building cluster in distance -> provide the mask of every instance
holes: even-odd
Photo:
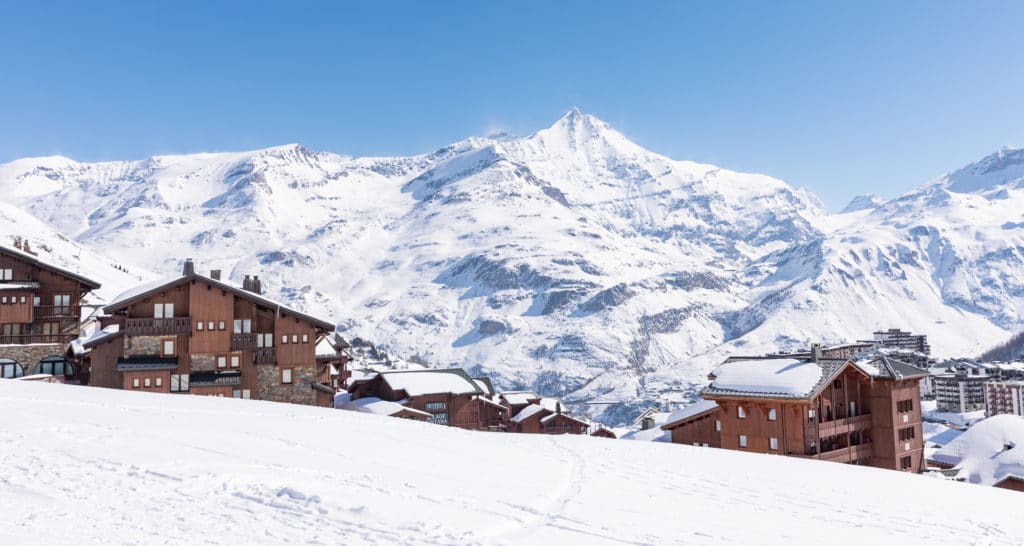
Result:
[[[92,280],[40,260],[25,241],[12,248],[0,247],[0,377],[62,382],[135,391],[217,396],[312,405],[422,421],[477,431],[546,434],[574,434],[616,438],[611,430],[570,412],[562,400],[528,391],[498,391],[487,377],[475,377],[460,369],[353,369],[349,344],[335,332],[335,321],[307,314],[264,297],[260,277],[248,274],[240,287],[222,281],[220,270],[201,275],[188,259],[177,276],[132,287],[92,313],[83,313],[83,297],[101,286]],[[960,414],[984,410],[987,415],[1024,415],[1024,362],[1000,363],[953,362],[935,365],[926,336],[889,328],[872,333],[873,339],[827,347],[816,344],[804,351],[729,358],[712,371],[698,401],[673,413],[660,425],[674,443],[856,464],[916,473],[928,467],[924,451],[922,399],[935,399],[938,410]],[[1024,472],[1011,465],[1021,454],[1009,439],[992,454],[1006,463],[991,483],[1013,488],[1024,482]],[[931,463],[963,471],[954,454],[946,453]],[[644,429],[651,429],[655,420],[649,410],[637,420]],[[993,435],[977,435],[989,444],[998,444]],[[83,315],[93,327],[83,335]]]

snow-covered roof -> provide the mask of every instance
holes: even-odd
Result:
[[[714,378],[708,389],[719,394],[732,393],[742,395],[776,395],[790,397],[805,397],[810,395],[823,376],[823,371],[819,363],[789,358],[770,358],[766,359],[739,360],[727,362],[721,365],[712,372]]]
[[[478,386],[478,388],[486,394],[490,395],[494,394],[493,389],[489,381],[483,378],[473,378],[474,383]]]
[[[539,405],[533,404],[529,404],[517,414],[510,419],[513,422],[520,423],[540,413],[549,411]]]
[[[974,425],[954,440],[932,454],[930,460],[941,464],[952,465],[959,470],[957,477],[966,481],[986,485],[994,485],[1008,478],[1024,479],[1024,417],[1012,415],[995,415]]]
[[[589,422],[585,420],[581,419],[565,413],[552,413],[540,419],[541,423],[547,423],[558,417],[562,417],[576,422],[587,426],[591,426]]]
[[[485,396],[478,396],[473,399],[501,409],[506,409],[506,407],[490,399]]]
[[[48,271],[55,272],[59,274],[76,280],[91,290],[99,289],[101,285],[97,282],[71,271],[40,260],[36,255],[30,254],[23,251],[0,245],[0,253],[4,253],[30,264],[34,265]]]
[[[115,324],[106,327],[102,329],[98,329],[87,335],[72,340],[69,345],[71,349],[76,356],[80,356],[86,353],[94,345],[116,337],[120,334],[119,325]]]
[[[442,370],[423,370],[380,372],[382,377],[391,389],[405,391],[408,396],[421,396],[431,394],[449,393],[457,395],[462,394],[484,394],[475,382],[462,369],[454,368]]]
[[[427,418],[431,416],[429,413],[413,408],[405,406],[398,402],[386,401],[376,397],[369,397],[352,400],[350,393],[338,393],[334,399],[334,408],[386,416],[391,416],[403,413],[409,413],[421,416]]]
[[[328,321],[317,318],[255,293],[209,277],[194,272],[190,274],[167,277],[159,280],[141,284],[120,294],[105,306],[104,310],[109,313],[127,305],[150,293],[175,286],[191,280],[196,279],[264,306],[277,309],[291,315],[299,317],[309,321],[326,330],[333,331],[335,325]]]
[[[532,391],[508,391],[500,394],[500,397],[504,398],[510,405],[522,405],[529,404],[531,400],[535,400],[541,397]]]
[[[702,400],[685,407],[671,414],[662,426],[662,429],[670,428],[675,424],[714,410],[718,408],[718,403],[712,400]]]

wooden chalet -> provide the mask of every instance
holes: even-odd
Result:
[[[91,291],[100,288],[100,284],[78,274],[45,262],[34,253],[27,242],[17,242],[17,248],[0,247],[0,378],[11,378],[39,374],[60,375],[68,383],[89,383],[88,373],[66,358],[65,351],[67,344],[80,336],[82,298]]]
[[[535,403],[529,404],[524,407],[509,420],[508,432],[542,434],[587,434],[590,427],[588,422],[572,416],[564,412],[561,401],[551,398],[541,398]]]
[[[488,381],[472,378],[461,368],[439,369],[377,372],[365,377],[349,381],[348,390],[354,403],[364,398],[373,398],[395,403],[430,414],[429,422],[473,430],[500,431],[505,429],[508,418],[508,408],[492,400]]]
[[[246,276],[242,289],[222,282],[219,271],[213,271],[208,277],[196,273],[191,260],[186,260],[181,276],[142,285],[115,298],[104,310],[109,315],[102,319],[103,330],[72,345],[75,353],[80,354],[82,365],[91,370],[91,384],[118,389],[248,398],[313,405],[316,401],[317,365],[315,345],[335,329],[333,323],[295,310],[263,297],[259,278]]]
[[[349,353],[350,345],[344,340],[340,334],[335,333],[322,339],[316,346],[316,357],[317,369],[315,382],[321,386],[316,388],[317,406],[332,407],[334,396],[337,392],[344,390],[345,381],[351,377],[351,372],[348,368],[351,357]]]
[[[920,473],[923,463],[923,450],[919,382],[926,374],[924,370],[884,357],[862,361],[818,358],[805,360],[789,358],[731,358],[710,374],[711,384],[701,392],[702,401],[673,414],[661,429],[671,431],[672,442],[866,465]]]

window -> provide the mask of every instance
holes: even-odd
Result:
[[[720,432],[721,430],[721,421],[719,420],[715,420],[715,431]]]
[[[225,368],[227,362],[226,357],[222,356],[218,356],[217,359],[217,368]]]
[[[155,379],[155,386],[159,388],[162,387],[162,378],[158,377],[156,378]]]
[[[230,365],[232,368],[236,368],[240,367],[240,356],[238,355],[231,355],[230,358]]]
[[[174,303],[155,303],[154,306],[154,318],[160,319],[161,318],[170,318],[174,317]]]
[[[56,356],[51,356],[43,359],[34,368],[33,373],[38,374],[63,375],[66,377],[70,377],[74,375],[74,370],[71,364],[64,357]]]
[[[26,296],[21,296],[20,298],[20,302],[21,304],[25,304],[27,303],[27,299]]]
[[[165,339],[162,343],[162,354],[165,356],[173,356],[175,353],[175,343],[174,339]]]
[[[294,334],[291,337],[291,343],[298,343],[298,335]]]
[[[233,322],[233,329],[234,333],[238,334],[243,333],[251,333],[251,319],[235,319]]]
[[[912,468],[912,460],[910,456],[900,458],[900,470],[906,470]]]
[[[284,384],[292,384],[292,369],[281,369],[281,382]]]
[[[745,419],[746,417],[746,413],[744,407],[738,405],[737,410],[737,417],[740,419]]]
[[[37,307],[41,305],[41,300],[39,296],[35,296],[33,299],[33,306]]]
[[[170,392],[187,392],[189,389],[189,374],[172,374],[170,377]]]
[[[768,420],[771,421],[776,421],[777,419],[777,412],[775,408],[771,408],[768,412]]]
[[[240,399],[241,397],[241,390],[239,389],[235,389],[232,393],[232,397]]]
[[[4,358],[0,358],[0,378],[15,378],[24,376],[24,371],[21,365],[17,362],[11,359]]]
[[[1,298],[0,296],[0,304],[7,304],[8,302],[8,301],[6,296],[2,296]]]
[[[13,280],[13,269],[6,268],[8,269],[0,269],[0,280]]]
[[[899,441],[904,442],[915,438],[915,427],[907,427],[898,430]]]
[[[273,334],[267,333],[265,334],[257,334],[257,348],[269,348],[273,347]]]
[[[208,321],[207,324],[207,330],[211,331],[215,330],[215,325],[213,321]]]
[[[778,439],[773,437],[772,437],[770,438],[769,439],[769,444],[770,450],[778,450]]]
[[[224,321],[219,321],[218,324],[218,329],[222,331],[226,330],[226,322]]]
[[[842,383],[841,379],[835,379],[833,383],[833,387],[839,389],[837,388],[842,388]]]
[[[251,397],[251,390],[249,389],[242,389],[242,398],[245,399],[250,399]]]
[[[813,422],[816,416],[816,410],[814,409],[809,409],[808,412],[808,420],[809,422]]]
[[[67,294],[57,294],[53,296],[54,306],[54,315],[66,315],[71,313],[70,305],[71,301],[71,296]]]
[[[137,388],[136,389],[140,387],[140,381],[138,378],[134,378],[132,384],[133,388]]]
[[[152,379],[147,377],[147,378],[144,379],[144,387],[149,388],[150,388],[152,384],[151,380]]]
[[[203,331],[204,329],[204,322],[202,321],[197,321],[196,325],[197,331]]]
[[[745,435],[739,435],[739,447],[744,448],[748,447],[747,446],[747,436]]]
[[[282,345],[288,343],[288,336],[286,335],[282,335],[281,341]]]
[[[303,334],[301,339],[302,343],[308,343],[308,336],[307,334]]]
[[[897,413],[907,413],[913,411],[913,401],[909,399],[907,400],[902,400],[897,402]]]

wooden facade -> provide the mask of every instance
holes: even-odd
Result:
[[[534,404],[530,404],[523,408],[510,419],[507,430],[509,432],[533,434],[572,434],[583,435],[588,434],[590,423],[572,416],[562,411],[561,402],[555,401],[552,409],[551,404],[544,404],[545,399],[540,399]]]
[[[701,397],[717,402],[717,408],[666,424],[661,428],[671,431],[672,443],[713,447],[865,465],[918,473],[924,465],[919,383],[924,374],[914,374],[909,366],[900,369],[908,374],[868,374],[848,360],[822,379],[821,384],[808,396],[796,398],[746,392],[728,393],[705,390]]]
[[[70,383],[88,383],[88,374],[66,359],[64,354],[67,344],[80,336],[82,300],[87,293],[100,287],[99,283],[43,261],[26,244],[18,243],[19,248],[0,247],[0,359],[6,363],[0,372],[2,376],[30,375],[40,373],[60,373]]]
[[[158,379],[161,392],[248,398],[315,405],[316,343],[334,329],[332,324],[285,307],[250,290],[241,289],[195,273],[191,261],[187,261],[182,277],[151,287],[143,287],[119,297],[103,310],[109,314],[103,321],[104,327],[116,323],[120,334],[116,340],[101,339],[86,348],[92,350],[82,359],[96,379],[95,385],[145,391],[144,380],[149,377],[152,391]]]
[[[461,369],[447,369],[443,370],[426,370],[377,373],[370,378],[350,383],[348,390],[354,400],[373,397],[386,401],[400,403],[406,407],[430,414],[429,422],[471,430],[494,431],[501,431],[505,429],[508,418],[507,408],[491,399],[489,393],[482,389],[478,383]],[[387,382],[390,374],[452,374],[463,380],[454,382],[461,387],[455,392],[425,392],[394,388]]]

